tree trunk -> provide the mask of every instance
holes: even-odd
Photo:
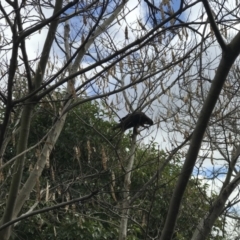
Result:
[[[207,213],[203,219],[201,219],[193,235],[191,240],[203,240],[207,239],[208,235],[209,235],[214,224],[217,219],[220,215],[224,207],[227,200],[231,194],[238,185],[240,181],[240,173],[238,173],[231,183],[224,188],[214,202],[208,213]]]
[[[126,168],[126,174],[124,179],[123,194],[123,200],[121,208],[121,218],[119,230],[119,240],[126,240],[127,238],[127,230],[129,211],[129,205],[130,195],[131,177],[131,173],[134,162],[135,156],[134,157],[136,146],[136,142],[137,134],[135,133],[133,133],[133,135],[131,147],[130,156],[128,164]]]
[[[174,232],[175,225],[177,218],[183,195],[187,186],[188,182],[197,159],[199,150],[201,146],[202,140],[210,118],[213,110],[218,99],[224,83],[234,62],[238,56],[240,52],[239,39],[240,41],[240,31],[226,48],[228,49],[224,52],[211,86],[207,97],[205,101],[201,111],[195,128],[193,134],[186,158],[186,159],[182,168],[181,174],[179,177],[173,193],[169,207],[167,218],[164,227],[160,240],[171,240]]]

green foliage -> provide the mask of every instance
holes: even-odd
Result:
[[[130,133],[115,138],[109,142],[113,135],[112,125],[107,119],[103,120],[104,110],[99,107],[98,103],[87,103],[69,113],[64,128],[54,149],[50,156],[50,164],[45,169],[38,183],[29,200],[25,205],[23,212],[27,211],[37,199],[41,199],[39,208],[47,207],[85,195],[96,189],[100,190],[99,195],[83,203],[78,203],[62,208],[29,218],[19,223],[15,229],[14,235],[19,239],[116,239],[118,235],[123,182],[125,173],[124,168],[127,164],[130,145]],[[128,225],[128,240],[153,238],[159,235],[165,220],[174,185],[177,177],[180,173],[180,157],[176,156],[165,168],[163,172],[158,176],[154,182],[144,189],[140,197],[135,201],[131,207]],[[205,186],[192,179],[186,192],[174,236],[178,240],[190,238],[199,220],[203,215],[209,204]],[[143,185],[150,180],[167,157],[166,153],[158,150],[155,142],[148,145],[140,145],[135,154],[135,161],[131,183],[131,196],[142,189]],[[30,139],[31,146],[48,132],[47,128],[52,120],[51,110],[48,105],[36,110],[37,114],[33,115],[32,128]],[[29,170],[37,158],[37,153],[42,150],[40,145],[36,150],[27,153],[27,159],[31,159],[27,164],[23,179],[27,178]],[[46,193],[40,195],[40,190],[45,190],[49,183],[49,197],[45,201]],[[15,153],[9,148],[8,155]],[[220,222],[215,225],[220,229]],[[201,195],[198,194],[201,189]]]

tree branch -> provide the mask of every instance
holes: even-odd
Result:
[[[202,0],[204,6],[207,14],[208,16],[209,21],[212,29],[215,34],[217,40],[219,44],[223,51],[226,51],[227,50],[227,46],[224,41],[221,35],[217,25],[214,19],[214,17],[212,13],[212,11],[208,2],[208,0]]]
[[[99,190],[97,190],[84,197],[74,199],[70,201],[61,203],[54,206],[45,208],[36,211],[30,212],[32,213],[24,214],[24,215],[6,223],[1,226],[0,225],[0,230],[1,230],[7,227],[12,225],[13,224],[22,220],[38,214],[50,211],[64,206],[69,205],[76,202],[83,202],[91,198],[95,195],[98,194]]]
[[[183,196],[196,161],[203,137],[209,121],[210,117],[218,99],[224,83],[233,64],[240,52],[240,31],[227,47],[227,49],[224,53],[217,69],[216,74],[213,80],[207,97],[205,101],[199,116],[192,138],[187,155],[178,180],[173,193],[169,207],[167,218],[165,224],[160,240],[168,240],[172,239],[176,221]]]
[[[53,90],[57,87],[68,81],[68,80],[88,71],[89,71],[98,66],[110,60],[115,58],[120,55],[121,55],[120,61],[124,56],[124,57],[128,55],[134,51],[134,50],[124,55],[123,53],[124,52],[133,47],[140,44],[141,43],[147,43],[147,41],[150,41],[156,36],[154,35],[150,37],[149,36],[155,33],[157,35],[161,33],[165,32],[166,28],[161,31],[156,33],[156,31],[166,23],[179,14],[181,12],[177,12],[165,20],[160,24],[147,33],[145,36],[136,40],[125,47],[102,60],[97,63],[91,65],[91,66],[87,67],[84,69],[76,72],[70,76],[62,80],[50,87],[46,91],[48,92],[44,92],[39,95],[38,96],[38,100]],[[14,104],[17,104],[26,100],[32,96],[37,95],[35,94],[39,92],[55,80],[66,68],[69,64],[70,63],[67,63],[64,68],[63,68],[54,76],[40,87],[31,93],[27,96],[18,100],[14,101]],[[182,10],[184,11],[198,3],[194,2]],[[175,25],[176,26],[170,27],[172,28],[179,27]],[[183,27],[183,24],[178,25]],[[118,62],[119,60],[115,61]]]

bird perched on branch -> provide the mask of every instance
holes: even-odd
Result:
[[[113,128],[114,130],[120,128],[120,131],[124,132],[124,131],[133,127],[133,129],[134,133],[138,133],[138,129],[140,126],[145,127],[145,125],[153,125],[153,123],[152,119],[149,118],[145,113],[141,112],[133,112],[135,113],[128,114],[124,117],[121,120],[120,118],[120,123],[118,124]]]

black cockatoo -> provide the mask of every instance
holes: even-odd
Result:
[[[133,127],[134,129],[134,133],[138,133],[137,129],[141,126],[144,127],[146,126],[144,125],[153,125],[153,122],[145,113],[141,112],[133,112],[135,113],[128,114],[124,117],[121,120],[120,118],[120,123],[113,128],[114,130],[118,128],[120,128],[122,132],[123,132],[128,129]]]

